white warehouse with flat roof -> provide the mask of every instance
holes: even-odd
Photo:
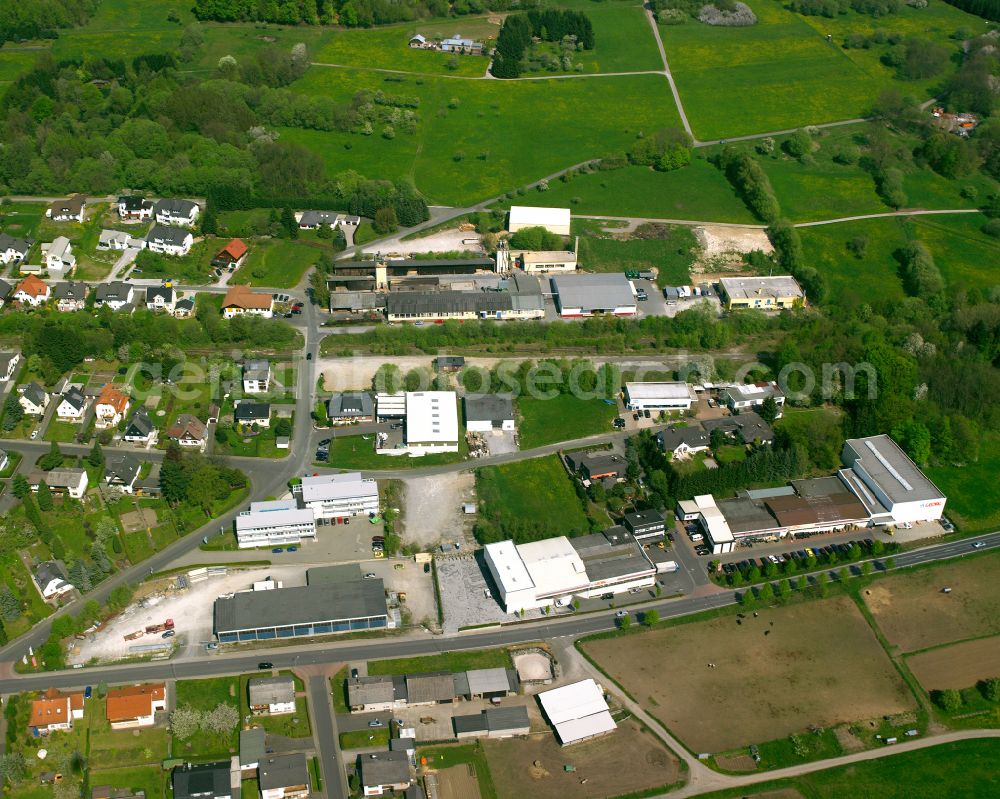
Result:
[[[536,207],[524,206],[512,206],[509,213],[508,229],[512,234],[523,229],[534,227],[542,227],[554,234],[565,236],[570,236],[571,214],[570,209],[566,208]]]
[[[645,410],[687,411],[697,399],[695,392],[690,385],[682,381],[667,381],[663,382],[629,382],[625,384],[625,398],[627,409],[640,411]]]
[[[547,718],[554,727],[562,745],[565,746],[612,732],[616,730],[616,725],[612,717],[601,686],[592,679],[587,679],[540,693],[538,697]]]
[[[315,539],[316,533],[315,513],[311,508],[299,508],[294,500],[257,501],[251,503],[249,511],[241,512],[236,519],[236,532],[239,549],[297,544],[304,538]]]
[[[304,477],[300,485],[295,489],[304,507],[312,510],[318,519],[344,518],[354,515],[378,513],[379,507],[379,495],[377,481],[369,478],[363,478],[360,472]]]
[[[416,456],[438,452],[458,452],[459,432],[457,396],[455,392],[442,391],[406,392],[405,445],[407,455]]]

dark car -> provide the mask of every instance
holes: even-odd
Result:
[[[284,552],[284,549],[279,547],[274,547],[276,548],[272,548],[271,553],[274,554],[279,554]]]
[[[355,679],[359,678],[359,674],[358,669],[354,668],[352,669],[351,670],[351,677]]]
[[[258,670],[271,670],[274,668],[273,663],[266,661],[258,662],[257,666]]]
[[[431,569],[431,567],[430,563],[424,563],[423,568],[423,570],[425,574],[430,573]]]
[[[86,686],[84,694],[84,698],[85,700],[89,700],[92,696],[92,686]]]
[[[313,355],[310,351],[308,354],[307,352],[306,359],[307,361],[311,361],[313,359]]]
[[[287,552],[293,553],[292,552],[297,552],[297,546],[293,545],[287,547]]]

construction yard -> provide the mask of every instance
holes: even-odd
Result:
[[[714,753],[778,739],[814,726],[825,727],[911,710],[915,702],[861,613],[850,600],[841,597],[709,620],[671,625],[650,632],[585,642],[583,650],[694,752]]]
[[[586,799],[644,792],[676,782],[680,775],[678,760],[661,742],[634,720],[629,719],[619,724],[616,732],[564,748],[560,746],[551,731],[522,738],[484,742],[484,748],[499,799],[563,799],[569,796]]]
[[[948,643],[1000,633],[1000,558],[992,554],[894,576],[879,581],[864,592],[864,600],[886,639],[901,652],[913,652]]]

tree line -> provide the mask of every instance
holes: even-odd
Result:
[[[86,23],[99,5],[99,0],[19,0],[15,2],[0,3],[0,45],[7,41],[17,41],[25,39],[53,39],[58,37],[58,29],[78,26]]]
[[[1000,21],[1000,0],[945,0],[948,4],[968,13],[976,15],[992,21]]]
[[[433,17],[460,16],[488,11],[506,11],[516,6],[521,9],[536,6],[539,0],[421,0],[271,0],[264,2],[257,0],[196,0],[193,10],[198,19],[227,22],[240,21],[267,22],[287,25],[306,24],[338,24],[348,27],[366,27]]]
[[[557,42],[569,37],[582,49],[589,50],[594,48],[594,34],[591,21],[585,13],[566,9],[547,9],[543,11],[534,10],[507,16],[497,38],[492,68],[493,76],[500,78],[518,78],[524,69],[524,58],[534,38],[544,41]]]

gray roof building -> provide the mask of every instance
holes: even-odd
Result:
[[[403,697],[398,696],[394,688],[394,682],[392,676],[368,676],[364,677],[349,678],[347,682],[348,704],[351,708],[390,703],[398,701]]]
[[[130,283],[123,281],[117,280],[111,282],[98,284],[95,293],[95,304],[99,306],[105,303],[124,303],[129,301],[129,296],[134,290],[134,286]]]
[[[87,284],[81,281],[67,281],[54,284],[53,291],[53,296],[56,301],[67,301],[80,302],[85,301],[88,292],[88,288]]]
[[[183,247],[187,239],[191,234],[189,230],[182,228],[173,227],[157,224],[150,231],[147,236],[147,243],[176,247]]]
[[[486,394],[482,395],[467,395],[464,399],[464,404],[466,421],[477,421],[498,423],[504,420],[513,420],[515,417],[512,397],[508,395]]]
[[[391,293],[387,297],[386,310],[389,317],[456,316],[467,314],[491,315],[514,310],[511,294],[504,292],[463,291],[444,290],[442,291],[411,291]]]
[[[59,565],[54,561],[46,561],[39,564],[34,571],[34,578],[37,585],[43,589],[54,580],[66,581],[66,576]]]
[[[247,359],[244,365],[243,372],[244,380],[266,381],[270,379],[271,369],[270,361],[267,359]]]
[[[190,764],[174,768],[172,778],[174,799],[218,799],[231,796],[232,792],[230,780],[230,766],[228,762],[219,762],[207,764]]]
[[[16,259],[22,260],[26,257],[33,243],[32,239],[25,239],[13,237],[5,233],[0,233],[0,254],[12,250],[18,254]]]
[[[308,789],[310,783],[306,756],[302,753],[294,753],[269,757],[259,762],[258,773],[259,786],[262,791],[284,788],[289,789]]]
[[[744,410],[739,415],[706,420],[702,421],[702,426],[710,435],[713,430],[720,429],[728,435],[733,436],[739,435],[746,443],[772,443],[774,438],[773,429],[754,411]]]
[[[623,477],[627,469],[628,464],[625,458],[609,450],[601,450],[567,454],[566,458],[574,469],[588,479],[599,479],[603,477]]]
[[[411,704],[444,703],[451,702],[456,698],[454,674],[448,672],[435,672],[431,673],[411,674],[406,675],[407,703]]]
[[[0,300],[5,300],[10,294],[13,289],[13,287],[10,283],[5,280],[0,279]]]
[[[262,403],[242,401],[235,407],[234,414],[235,421],[242,423],[258,422],[264,420],[268,420],[270,416],[270,403]]]
[[[263,727],[255,727],[250,729],[241,729],[239,735],[239,760],[242,768],[254,768],[264,759],[266,752],[266,733]]]
[[[173,302],[175,294],[174,290],[172,286],[161,285],[148,287],[145,294],[145,300],[147,304],[154,302],[157,298],[161,299],[163,303],[168,304]]]
[[[409,756],[405,751],[385,751],[359,755],[357,761],[357,770],[362,786],[388,786],[409,784],[411,780],[411,774]]]
[[[251,708],[260,707],[268,705],[295,702],[295,691],[294,680],[290,675],[266,678],[255,678],[248,681],[248,692],[249,704]]]
[[[603,313],[634,313],[637,304],[629,283],[623,272],[607,273],[563,275],[551,279],[560,313],[564,315]]]
[[[140,405],[132,416],[128,423],[124,432],[125,439],[134,438],[147,438],[154,428],[154,425],[148,415],[144,405]]]
[[[188,217],[194,209],[198,207],[196,203],[188,200],[171,198],[166,198],[157,201],[154,206],[154,213],[158,215],[167,213],[174,217],[179,216]]]
[[[327,404],[328,417],[332,419],[354,419],[371,418],[374,414],[374,402],[371,394],[367,392],[346,392],[332,395]]]
[[[655,567],[646,555],[634,536],[621,526],[614,526],[602,532],[569,539],[569,543],[576,551],[585,565],[587,577],[594,583],[607,580],[619,580],[655,574]]]
[[[439,371],[457,371],[465,366],[465,358],[462,356],[437,356],[434,362],[435,369]]]
[[[106,482],[110,485],[120,485],[132,487],[136,480],[141,469],[141,463],[138,458],[127,452],[121,453],[116,452],[109,455],[105,475]]]
[[[656,434],[657,441],[664,452],[673,453],[683,445],[690,449],[701,449],[708,448],[710,443],[710,435],[697,424],[683,427],[672,426]]]
[[[845,465],[851,468],[855,475],[878,494],[877,498],[892,512],[894,504],[903,503],[940,501],[944,505],[944,495],[941,491],[888,435],[883,434],[863,438],[849,439],[845,442],[842,452],[842,459]]]
[[[32,381],[23,386],[22,396],[36,406],[42,406],[46,400],[46,393],[36,382]]]
[[[335,224],[340,216],[337,212],[332,211],[312,210],[307,210],[302,212],[299,222],[299,226],[303,228],[312,228],[323,224],[331,226]]]

